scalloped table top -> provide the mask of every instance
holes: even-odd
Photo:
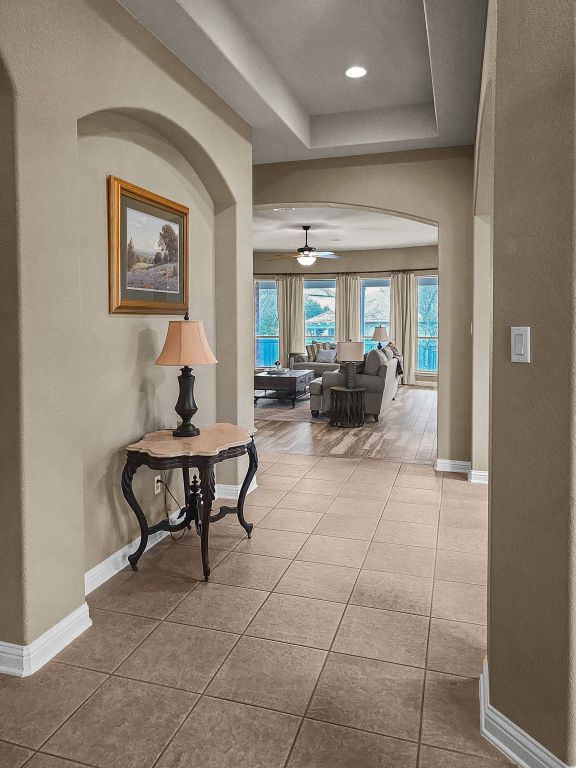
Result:
[[[217,423],[209,426],[201,427],[200,435],[188,438],[174,437],[171,430],[163,430],[146,434],[141,440],[128,446],[126,450],[143,453],[160,458],[166,458],[184,456],[216,456],[221,452],[230,448],[246,445],[251,439],[252,433],[241,427],[230,423]]]

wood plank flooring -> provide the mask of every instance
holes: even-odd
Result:
[[[436,431],[437,389],[429,387],[400,387],[396,400],[388,405],[378,423],[370,421],[360,428],[342,429],[331,427],[327,416],[312,419],[308,398],[299,401],[293,410],[289,402],[260,401],[255,409],[256,441],[259,450],[275,452],[377,458],[407,462],[430,463],[436,459]]]

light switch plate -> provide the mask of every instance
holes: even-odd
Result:
[[[522,363],[531,363],[530,335],[530,327],[511,327],[511,362]]]

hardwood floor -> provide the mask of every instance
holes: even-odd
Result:
[[[436,423],[437,389],[429,387],[400,387],[396,400],[389,404],[377,423],[370,421],[360,428],[346,429],[331,427],[327,416],[312,419],[308,398],[299,401],[293,410],[288,401],[260,401],[255,410],[256,440],[259,451],[376,458],[407,462],[430,463],[436,459]]]

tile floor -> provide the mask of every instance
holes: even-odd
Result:
[[[257,489],[249,497],[245,516],[256,524],[250,541],[230,516],[211,528],[212,580],[201,583],[198,538],[190,533],[177,543],[167,538],[144,556],[139,573],[123,571],[88,597],[94,626],[30,679],[0,676],[0,767],[5,768],[186,768],[496,768],[507,763],[479,734],[478,678],[486,643],[486,489],[434,471],[430,466],[378,460],[261,453]]]

